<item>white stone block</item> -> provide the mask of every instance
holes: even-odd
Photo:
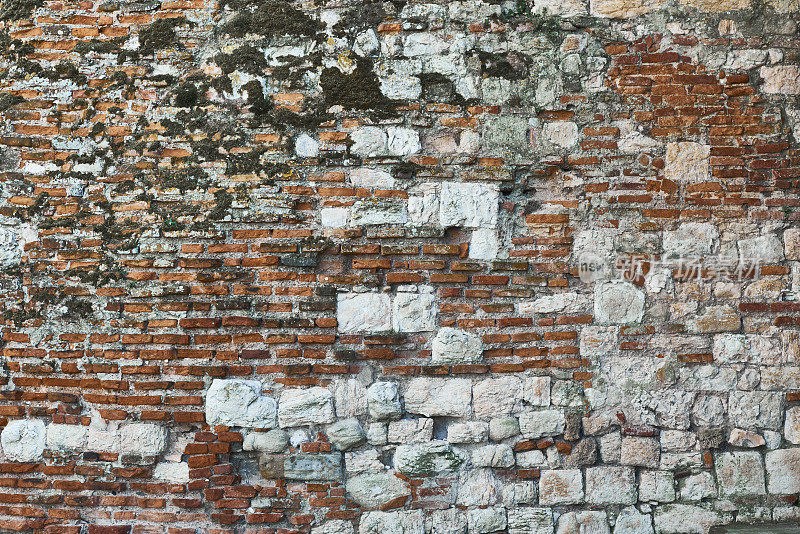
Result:
[[[394,330],[398,332],[424,332],[436,330],[437,305],[435,295],[431,293],[397,293],[393,300],[393,315],[392,315]]]
[[[278,417],[279,423],[282,428],[310,425],[332,423],[335,419],[332,393],[324,387],[315,386],[307,389],[290,388],[284,389],[281,394],[278,406]]]
[[[406,412],[428,416],[457,417],[468,416],[471,412],[471,383],[470,379],[418,377],[410,381],[404,395]]]
[[[13,420],[5,426],[0,435],[0,441],[4,455],[9,461],[20,462],[34,462],[41,459],[45,447],[46,435],[45,424],[40,420],[36,419]]]
[[[388,294],[381,293],[339,293],[337,297],[337,315],[338,331],[344,333],[359,333],[382,332],[391,330],[391,300]]]
[[[131,423],[121,427],[119,433],[120,442],[119,449],[120,454],[127,454],[143,456],[156,456],[162,452],[166,447],[167,443],[167,429],[159,425],[148,423]]]
[[[483,361],[483,343],[480,337],[462,330],[450,327],[441,327],[438,332],[432,343],[432,363],[441,364],[471,364]]]
[[[439,211],[440,224],[444,227],[493,228],[497,227],[497,219],[499,204],[499,190],[494,184],[474,183],[446,182],[441,185],[441,193]]]
[[[210,426],[220,425],[251,428],[274,428],[277,423],[277,404],[273,398],[261,394],[262,384],[256,380],[220,379],[214,379],[206,395],[205,405],[206,421]]]
[[[87,440],[88,428],[80,425],[58,424],[52,423],[47,426],[46,444],[48,449],[52,451],[79,451],[86,450]]]

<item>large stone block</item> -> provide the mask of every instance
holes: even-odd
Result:
[[[684,6],[697,8],[698,10],[706,12],[721,12],[745,9],[750,8],[750,0],[680,0],[680,4]]]
[[[487,468],[480,469],[464,469],[460,472],[457,485],[456,505],[470,508],[474,507],[491,506],[499,503],[501,494],[501,483],[492,470]]]
[[[553,534],[554,524],[552,510],[548,508],[520,507],[514,507],[508,511],[508,534]]]
[[[399,419],[402,413],[402,407],[399,398],[399,388],[397,383],[391,382],[376,382],[367,389],[366,396],[369,416],[373,419],[379,421]]]
[[[339,481],[343,478],[342,469],[342,456],[340,453],[322,454],[307,454],[298,453],[285,456],[283,467],[283,475],[286,479],[305,480]]]
[[[57,424],[53,423],[47,425],[46,444],[48,449],[52,451],[81,451],[86,449],[87,442],[88,428],[80,425]]]
[[[781,404],[783,395],[776,392],[754,391],[731,391],[728,400],[729,420],[732,425],[746,429],[763,429],[778,430],[781,422]]]
[[[595,289],[594,315],[597,322],[604,324],[618,324],[637,323],[641,321],[644,312],[645,294],[629,282],[613,281],[596,284]]]
[[[401,510],[391,512],[373,511],[367,512],[362,515],[359,523],[358,534],[425,534],[424,516],[422,510],[411,510],[409,511]]]
[[[393,315],[392,315],[394,330],[398,332],[424,332],[436,330],[436,325],[437,307],[435,295],[431,293],[398,293],[393,300]]]
[[[772,94],[784,94],[793,95],[800,94],[800,68],[796,65],[780,65],[778,66],[765,66],[760,68],[759,73],[764,82],[762,89],[765,93]]]
[[[712,526],[723,524],[727,521],[722,514],[709,508],[684,504],[670,504],[656,508],[654,515],[655,531],[659,534],[707,534]]]
[[[707,223],[698,223],[692,222],[681,224],[676,230],[664,232],[663,239],[663,247],[665,256],[669,257],[686,258],[702,258],[708,255],[712,252],[714,245],[719,238],[719,231],[715,225]]]
[[[637,494],[635,478],[635,471],[632,467],[618,466],[600,466],[586,469],[586,499],[588,503],[601,505],[616,504],[634,504],[637,499]]]
[[[256,380],[220,379],[214,379],[206,394],[205,405],[206,422],[211,426],[220,425],[253,428],[274,428],[277,424],[277,404],[273,398],[261,394],[262,384]]]
[[[0,435],[0,441],[4,455],[9,461],[18,462],[34,462],[41,459],[45,447],[46,435],[45,424],[39,419],[26,419],[24,420],[14,420],[7,424]]]
[[[407,484],[390,471],[383,470],[381,471],[364,473],[348,479],[346,483],[346,489],[350,497],[358,504],[366,508],[376,508],[406,496],[410,496],[410,490]]]
[[[501,376],[481,380],[473,386],[473,399],[475,415],[480,418],[491,418],[500,415],[507,415],[517,411],[521,405],[521,382],[519,378],[514,376]]]
[[[710,152],[710,146],[694,142],[672,142],[667,144],[667,149],[665,159],[665,177],[676,182],[699,182],[706,181],[710,176],[710,166],[709,162]]]
[[[461,417],[468,416],[471,412],[472,387],[470,379],[449,379],[422,377],[410,380],[404,395],[406,412],[424,415],[429,417],[436,416]]]
[[[432,352],[432,363],[439,364],[471,364],[480,362],[483,358],[483,343],[480,337],[460,329],[449,327],[441,327],[431,344]]]
[[[566,504],[578,504],[583,502],[584,497],[583,476],[580,469],[562,469],[558,470],[542,470],[539,483],[539,498],[540,504],[548,506]]]
[[[788,449],[780,449],[766,452],[765,462],[767,474],[767,491],[771,494],[795,494],[800,492],[800,448],[792,448]]]
[[[739,262],[745,265],[754,265],[758,266],[768,264],[778,263],[784,260],[784,249],[782,244],[776,235],[765,235],[759,237],[743,239],[737,242],[739,253]]]
[[[731,305],[715,305],[708,306],[700,313],[688,321],[688,326],[690,331],[698,333],[714,333],[736,331],[741,327],[741,320],[736,310]]]
[[[392,327],[391,314],[391,300],[389,294],[379,293],[339,293],[337,297],[337,319],[338,331],[344,333],[364,333],[390,331]]]
[[[623,19],[634,18],[639,16],[660,9],[661,3],[654,0],[590,0],[590,13],[597,17],[606,18]]]
[[[454,471],[463,463],[463,459],[456,454],[445,441],[432,441],[427,443],[410,445],[402,445],[397,447],[394,457],[394,466],[397,471],[407,476],[426,476],[437,475],[441,473]]]
[[[497,227],[497,217],[499,205],[499,189],[492,184],[476,183],[444,182],[441,187],[439,215],[441,227],[489,228]]]
[[[143,456],[155,456],[162,452],[166,447],[167,443],[167,432],[166,428],[159,425],[147,423],[133,423],[122,426],[119,433],[119,452],[122,454],[129,454]]]
[[[354,418],[349,418],[337,422],[327,427],[326,432],[331,443],[337,450],[344,451],[365,441],[366,437],[365,433],[358,419]]]
[[[283,390],[280,397],[278,412],[278,418],[279,424],[282,428],[308,425],[332,423],[335,419],[332,393],[326,388],[316,386],[306,389],[288,388]]]
[[[717,480],[720,487],[721,495],[729,497],[738,497],[752,495],[765,495],[765,482],[764,467],[760,453],[752,451],[737,451],[735,452],[725,452],[717,454],[714,459],[714,464]]]
[[[556,534],[610,534],[607,515],[602,511],[575,511],[562,514],[558,520]]]
[[[524,412],[519,415],[519,423],[521,432],[523,437],[534,439],[549,436],[556,436],[564,432],[566,421],[563,412],[559,410],[543,410],[539,411],[528,411]]]

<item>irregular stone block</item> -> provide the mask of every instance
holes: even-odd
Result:
[[[657,10],[661,7],[661,3],[654,0],[590,0],[590,14],[602,18],[610,18],[621,19],[634,18],[649,12]]]
[[[377,226],[395,224],[405,224],[408,220],[408,216],[405,205],[396,201],[381,199],[369,199],[361,201],[356,201],[350,209],[349,226]]]
[[[549,436],[556,436],[562,434],[565,428],[565,418],[563,412],[559,410],[544,410],[533,412],[524,412],[519,415],[519,423],[521,432],[524,438],[534,439]]]
[[[353,525],[351,521],[341,520],[333,519],[335,520],[329,520],[320,526],[316,526],[311,529],[311,534],[354,534],[355,532]]]
[[[673,473],[666,471],[657,471],[643,470],[640,474],[640,479],[638,489],[639,494],[638,499],[643,502],[659,502],[664,503],[673,502],[676,496],[675,487],[675,481]]]
[[[481,362],[483,358],[483,343],[480,337],[462,330],[456,328],[446,327],[441,327],[438,332],[432,343],[432,362],[438,364],[468,364]]]
[[[360,422],[355,418],[349,418],[332,424],[325,430],[331,443],[337,450],[344,451],[365,441],[366,436]]]
[[[778,263],[784,260],[784,248],[777,236],[773,235],[766,235],[754,238],[742,239],[737,242],[739,253],[739,260],[741,264],[761,266],[761,265]]]
[[[279,453],[284,451],[288,445],[289,441],[289,436],[285,431],[278,429],[274,429],[267,432],[251,432],[246,435],[243,444],[243,450],[247,451],[249,450],[272,453]]]
[[[498,254],[500,246],[500,241],[496,230],[489,228],[477,228],[472,231],[469,247],[469,258],[488,261],[496,258]]]
[[[462,417],[467,416],[471,413],[471,381],[467,379],[449,379],[422,377],[410,380],[404,395],[406,412],[419,414],[430,417],[435,416]]]
[[[766,444],[764,437],[759,434],[740,429],[736,428],[732,429],[727,442],[736,447],[741,447],[754,448],[762,446]],[[788,421],[788,414],[787,416],[787,423]]]
[[[515,464],[515,459],[513,449],[508,445],[502,443],[497,445],[487,445],[473,450],[471,458],[474,466],[479,467],[510,468]]]
[[[542,138],[550,144],[563,148],[568,148],[576,145],[578,141],[578,130],[577,126],[574,122],[564,121],[553,121],[544,123],[542,131]]]
[[[741,326],[741,321],[739,316],[735,309],[728,305],[720,305],[716,306],[707,306],[702,313],[689,321],[687,325],[690,331],[698,333],[715,333],[738,330]]]
[[[553,534],[554,524],[552,510],[548,508],[518,507],[508,510],[508,534]]]
[[[610,534],[607,516],[605,512],[599,511],[579,511],[577,512],[568,512],[560,516],[558,520],[556,534]]]
[[[604,324],[620,324],[637,323],[641,321],[644,312],[645,294],[630,283],[618,281],[597,283],[595,287],[594,315],[597,322]]]
[[[273,398],[261,394],[262,384],[256,380],[220,379],[214,379],[206,394],[205,405],[206,422],[211,426],[219,425],[252,428],[271,428],[277,426],[277,404]]]
[[[750,7],[750,0],[680,0],[680,4],[689,7],[694,7],[705,12],[720,12],[746,9]]]
[[[389,471],[364,473],[348,479],[346,483],[346,489],[350,497],[361,506],[368,508],[376,508],[411,494],[409,487],[399,478]]]
[[[549,406],[551,403],[551,378],[546,376],[525,377],[522,383],[522,397],[525,403],[532,406]]]
[[[577,469],[563,469],[559,470],[542,470],[539,483],[539,498],[540,504],[549,506],[563,504],[578,504],[582,502],[584,497],[583,480],[583,476],[581,470]]]
[[[354,169],[350,172],[350,182],[355,187],[373,189],[393,189],[395,186],[395,180],[391,174],[385,171],[366,167],[362,167]]]
[[[388,135],[381,128],[370,126],[364,126],[357,129],[350,133],[350,138],[353,142],[351,149],[352,153],[362,157],[372,157],[384,155],[388,152]]]
[[[800,68],[796,65],[780,65],[768,67],[766,66],[760,68],[759,73],[764,82],[762,89],[765,93],[772,94],[786,94],[793,95],[800,94]]]
[[[335,419],[333,407],[333,395],[328,389],[316,386],[307,389],[289,388],[283,390],[280,397],[278,412],[279,425],[283,428],[307,425],[332,423]]]
[[[721,494],[729,497],[733,496],[762,495],[766,494],[764,467],[760,453],[753,451],[739,451],[735,452],[723,452],[714,456],[714,467]]]
[[[679,226],[677,230],[671,231],[665,231],[663,237],[663,249],[666,257],[683,258],[702,258],[710,254],[719,238],[719,232],[715,225],[707,223],[695,223],[684,223]]]
[[[496,378],[488,378],[476,383],[473,389],[474,408],[476,417],[487,418],[505,414],[510,414],[518,410],[521,405],[521,380],[514,376],[501,376]]]
[[[776,494],[780,495],[789,494],[795,494],[800,492],[800,448],[793,448],[789,449],[780,449],[766,452],[765,460],[767,475],[767,489],[770,494]]]
[[[464,460],[455,454],[446,441],[432,441],[424,444],[406,445],[397,446],[394,457],[394,466],[397,471],[407,476],[429,476],[456,470]]]
[[[434,293],[398,293],[393,300],[393,320],[394,330],[398,332],[424,332],[436,330],[437,305]]]
[[[283,467],[284,476],[286,479],[303,480],[339,481],[343,478],[342,469],[342,457],[340,453],[324,454],[304,454],[298,453],[285,456]]]
[[[556,16],[568,18],[587,14],[587,8],[586,3],[580,0],[534,0],[532,12],[539,15]]]
[[[337,297],[337,323],[338,331],[344,333],[359,333],[382,332],[391,330],[391,300],[389,295],[382,293],[339,293]]]
[[[468,527],[470,533],[481,534],[487,534],[505,530],[507,524],[505,508],[485,508],[469,510],[468,515]]]
[[[380,421],[399,419],[402,412],[402,407],[399,398],[399,389],[397,384],[393,382],[376,382],[369,387],[366,394],[369,416],[373,419]]]
[[[672,142],[667,144],[665,162],[666,166],[664,172],[666,178],[675,182],[704,182],[710,177],[710,166],[709,162],[710,152],[710,146],[694,142]]]
[[[414,510],[406,511],[402,510],[390,512],[372,511],[364,513],[361,517],[358,530],[358,534],[425,534],[424,517],[422,510]]]
[[[784,231],[783,237],[785,253],[785,258],[793,261],[800,260],[800,228],[789,228]]]
[[[619,348],[618,335],[619,327],[586,326],[581,329],[580,340],[580,355],[588,357],[600,357],[614,352]]]
[[[617,517],[614,529],[614,534],[653,534],[652,517],[648,514],[640,513],[636,508],[631,506],[621,510]]]
[[[502,417],[494,418],[489,421],[489,436],[494,441],[501,441],[517,435],[520,433],[519,423],[516,417],[509,416],[507,417]]]
[[[433,436],[434,423],[433,419],[425,418],[419,418],[417,419],[405,419],[398,421],[393,421],[389,423],[388,432],[388,441],[392,443],[402,443],[406,444],[413,443],[423,443],[431,440]]]
[[[462,470],[459,476],[457,487],[456,503],[458,506],[471,507],[476,507],[491,506],[497,504],[500,500],[500,482],[495,476],[492,469],[470,469]]]
[[[484,422],[463,422],[450,424],[447,428],[447,441],[455,444],[478,443],[485,442],[488,438],[488,424]]]
[[[155,456],[162,452],[166,447],[167,441],[167,430],[163,427],[159,425],[147,423],[132,423],[121,427],[119,435],[120,440],[119,447],[120,454],[130,454],[144,456]]]
[[[635,481],[635,471],[632,467],[616,466],[600,466],[586,469],[586,499],[589,504],[635,504],[637,497],[637,493]]]
[[[187,462],[160,462],[154,467],[153,474],[154,478],[167,481],[172,483],[179,484],[188,483],[190,480],[190,470]]]
[[[483,134],[483,141],[489,152],[496,155],[503,155],[511,153],[526,153],[530,151],[530,146],[528,133],[529,125],[527,118],[515,116],[504,116],[494,118],[486,121]]]
[[[86,449],[87,442],[88,428],[80,425],[57,424],[53,423],[47,425],[46,444],[48,449],[52,451],[81,451]]]
[[[0,442],[4,454],[9,461],[18,462],[34,462],[41,459],[45,447],[46,435],[45,424],[39,419],[26,419],[24,420],[14,420],[7,424],[0,435]]]
[[[682,504],[669,504],[656,508],[654,515],[654,523],[656,532],[660,534],[707,534],[712,526],[723,524],[727,521],[724,516],[718,512],[705,507]]]
[[[439,224],[444,227],[493,228],[497,227],[497,218],[499,203],[499,189],[492,184],[476,183],[444,182],[441,186],[441,191],[439,213]]]
[[[776,430],[780,428],[781,416],[781,394],[774,392],[754,391],[750,392],[744,391],[732,391],[729,395],[728,403],[729,417],[731,424],[744,429],[767,429]]]
[[[285,455],[281,454],[270,454],[266,453],[259,456],[259,469],[262,477],[268,479],[280,479],[284,478],[284,469]]]
[[[420,138],[418,132],[408,128],[392,126],[387,129],[388,139],[388,151],[390,155],[397,156],[407,156],[415,154],[421,150]]]

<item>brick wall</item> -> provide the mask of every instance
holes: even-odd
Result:
[[[3,315],[0,385],[0,530],[56,533],[439,534],[653,534],[705,533],[716,524],[800,519],[800,211],[800,75],[797,0],[590,0],[325,3],[244,0],[57,2],[49,0],[0,0],[0,290]]]

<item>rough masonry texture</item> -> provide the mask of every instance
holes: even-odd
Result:
[[[0,0],[0,310],[3,314],[0,391],[0,530],[60,534],[702,534],[734,522],[800,524],[800,6],[798,0],[565,0],[319,1],[251,0]]]

